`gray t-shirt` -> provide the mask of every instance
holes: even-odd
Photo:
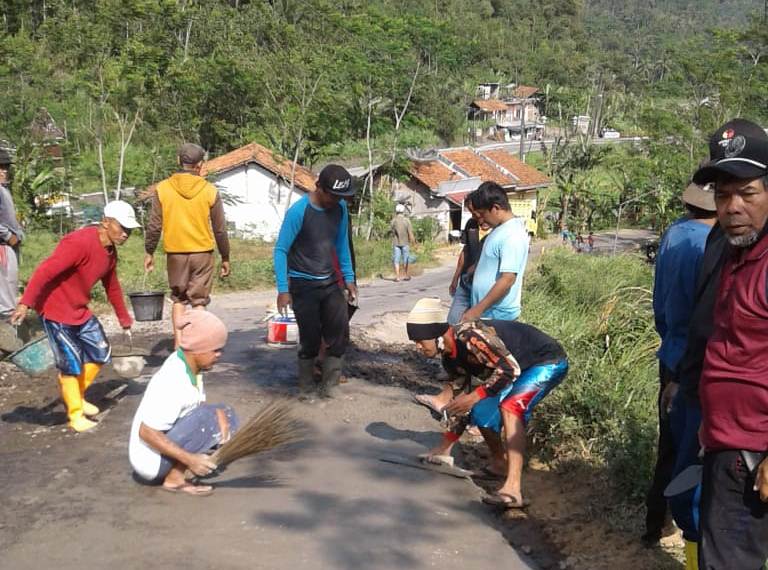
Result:
[[[13,233],[21,242],[24,237],[23,231],[17,219],[15,208],[10,191],[0,183],[0,243],[6,243]]]
[[[410,220],[402,214],[397,214],[391,224],[391,228],[393,236],[393,245],[401,247],[410,245],[410,239],[412,235],[412,228]]]

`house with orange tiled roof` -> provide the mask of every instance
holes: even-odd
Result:
[[[546,120],[541,114],[539,107],[539,88],[532,86],[510,84],[502,86],[498,83],[484,83],[478,85],[475,99],[470,103],[467,117],[470,123],[470,131],[474,140],[485,138],[509,141],[518,140],[522,138],[539,140],[543,137]]]
[[[204,162],[201,173],[219,188],[224,198],[226,219],[231,228],[242,237],[260,238],[270,241],[276,238],[288,207],[305,194],[314,190],[316,176],[312,171],[297,163],[294,171],[292,161],[273,151],[255,142]]]
[[[427,216],[433,217],[439,223],[443,237],[462,228],[470,215],[463,205],[464,198],[484,181],[495,181],[507,190],[513,212],[524,219],[530,232],[536,233],[535,214],[538,202],[538,191],[552,183],[549,178],[531,165],[524,163],[504,149],[480,151],[469,147],[439,149],[424,158],[412,160],[409,170],[410,176],[407,181],[395,184],[394,191],[395,200],[407,206],[412,216],[417,218]]]
[[[463,196],[480,184],[480,179],[469,177],[451,168],[435,154],[429,158],[411,160],[409,171],[410,177],[405,182],[395,181],[393,188],[395,201],[406,206],[410,217],[417,218],[430,217],[436,220],[440,228],[439,238],[445,239],[451,230],[461,226]]]

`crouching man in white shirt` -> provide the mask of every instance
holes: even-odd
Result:
[[[186,313],[178,326],[180,331],[180,344],[178,349],[166,359],[162,367],[151,378],[133,421],[129,445],[130,462],[137,476],[150,483],[161,483],[164,490],[199,496],[211,495],[213,486],[194,483],[186,480],[184,472],[188,469],[197,476],[209,475],[217,467],[205,452],[226,441],[236,431],[238,423],[233,408],[220,404],[206,404],[201,372],[210,370],[220,357],[228,335],[226,327],[218,317],[205,310],[191,310]]]

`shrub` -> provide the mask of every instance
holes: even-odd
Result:
[[[651,270],[639,257],[630,255],[615,257],[593,257],[557,250],[543,256],[526,283],[523,307],[523,318],[559,340],[568,354],[571,368],[568,376],[537,411],[534,429],[534,441],[544,455],[560,461],[577,460],[606,466],[617,490],[630,500],[640,501],[652,473],[656,436],[656,402],[658,386],[655,352],[658,344],[651,307]]]
[[[426,216],[421,218],[412,219],[412,224],[414,236],[419,243],[423,243],[432,242],[440,232],[441,228],[437,220],[430,216]]]

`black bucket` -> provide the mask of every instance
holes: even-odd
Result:
[[[130,293],[128,296],[131,302],[135,319],[137,321],[158,321],[163,319],[164,293],[162,292],[151,291],[147,292]]]

